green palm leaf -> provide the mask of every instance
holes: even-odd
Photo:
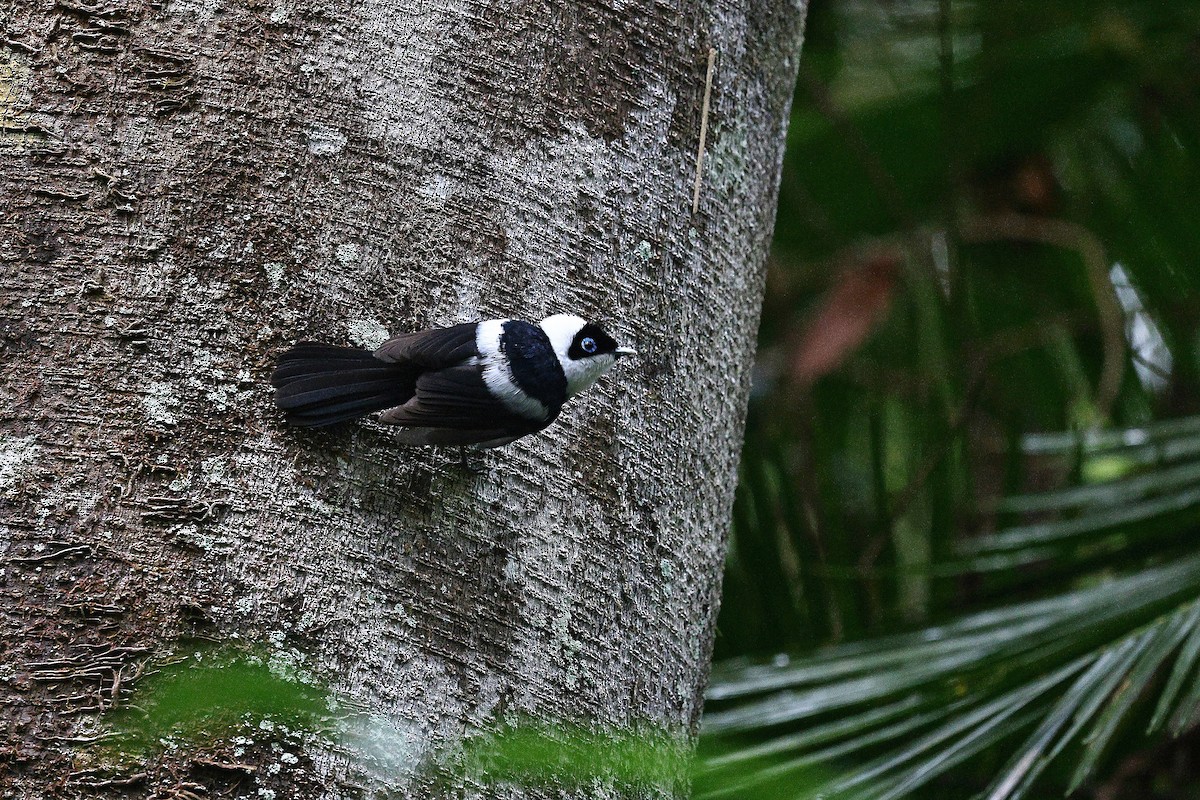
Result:
[[[779,797],[896,798],[907,797],[971,757],[999,748],[1009,754],[987,791],[987,800],[1026,798],[1051,764],[1073,765],[1067,785],[1071,791],[1096,774],[1117,738],[1129,734],[1129,722],[1143,712],[1147,734],[1186,731],[1200,716],[1200,548],[1178,548],[1179,531],[1194,530],[1200,509],[1200,464],[1159,458],[1155,467],[1103,482],[1008,499],[1000,505],[1012,511],[1054,515],[1036,526],[1017,524],[963,547],[969,555],[1010,553],[1023,562],[1040,561],[1065,543],[1089,544],[1117,535],[1111,552],[1126,560],[1139,553],[1127,574],[1086,568],[1054,595],[983,610],[922,631],[836,646],[800,659],[732,660],[715,666],[705,723],[707,758],[698,797],[744,796],[754,787],[787,785],[789,776],[821,774]],[[1197,418],[1152,428],[1091,437],[1030,437],[1023,446],[1041,456],[1120,459],[1135,464],[1148,445],[1170,453],[1174,444],[1194,436]],[[1171,529],[1175,542],[1145,531],[1156,521]]]

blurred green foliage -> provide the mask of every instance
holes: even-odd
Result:
[[[1163,1],[979,3],[812,0],[791,127],[719,629],[705,745],[714,748],[703,795],[899,797],[1045,796],[1080,787],[1112,797],[1175,797],[1200,788],[1200,766],[1171,740],[1191,728],[1200,708],[1200,417],[1200,36],[1200,3]]]
[[[294,669],[265,648],[207,647],[190,650],[164,663],[155,665],[134,683],[132,702],[105,716],[111,734],[103,740],[106,746],[142,759],[170,743],[205,744],[225,740],[235,732],[246,730],[274,730],[277,725],[311,732],[327,725],[333,708],[326,689],[296,675]]]
[[[549,789],[571,789],[613,787],[629,792],[664,790],[671,786],[678,790],[687,785],[692,764],[691,749],[686,736],[674,736],[655,728],[599,731],[568,724],[549,725],[544,721],[531,721],[467,739],[451,773],[457,781],[465,774],[472,784],[497,788],[506,782]]]

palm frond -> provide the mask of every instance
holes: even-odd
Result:
[[[1088,547],[1119,533],[1111,551],[1121,557],[1140,553],[1128,574],[1113,574],[1111,567],[1076,574],[1075,583],[1049,597],[1011,603],[912,633],[840,645],[800,659],[731,660],[714,668],[704,729],[709,756],[700,797],[734,796],[758,786],[785,785],[792,774],[822,775],[779,797],[828,797],[878,800],[906,797],[967,759],[987,751],[1009,753],[987,791],[988,800],[1025,798],[1052,763],[1073,763],[1067,785],[1072,790],[1096,774],[1116,739],[1131,732],[1129,723],[1142,712],[1145,734],[1181,733],[1200,719],[1200,550],[1177,547],[1180,531],[1195,531],[1200,517],[1200,470],[1195,463],[1172,464],[1158,458],[1157,467],[1137,469],[1110,481],[1010,499],[1001,506],[1053,518],[1000,530],[963,550],[974,555],[1010,554],[1027,564],[1066,542]],[[1071,458],[1124,457],[1151,444],[1164,450],[1193,436],[1200,419],[1191,419],[1138,432],[1124,431],[1105,437],[1042,437],[1025,443],[1033,450]],[[1147,551],[1147,542],[1166,541],[1143,532],[1155,518],[1174,537],[1175,545]]]

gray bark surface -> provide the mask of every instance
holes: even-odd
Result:
[[[616,729],[649,725],[686,737],[694,733],[706,679],[768,246],[804,9],[788,0],[746,5],[717,0],[671,4],[369,0],[357,4],[270,0],[6,0],[0,59],[0,785],[15,797],[168,796],[190,781],[219,796],[359,796],[385,780],[403,797],[432,792],[423,763],[465,734],[526,717]],[[455,451],[401,449],[375,423],[312,434],[283,427],[266,383],[276,353],[300,337],[373,346],[390,333],[501,315],[537,319],[564,310],[599,319],[640,350],[568,407],[550,430],[486,455],[481,475],[462,471]],[[283,653],[371,712],[393,744],[384,776],[348,751],[315,751],[272,775],[268,749],[254,772],[196,772],[196,753],[172,752],[101,787],[80,751],[109,706],[125,702],[139,666],[198,635],[224,640],[233,634]],[[716,50],[698,211],[692,199],[709,49]]]

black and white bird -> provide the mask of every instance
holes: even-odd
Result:
[[[272,377],[276,402],[292,425],[319,428],[385,410],[379,421],[404,427],[398,438],[406,444],[499,446],[547,427],[557,418],[565,402],[591,385],[621,358],[636,352],[620,345],[599,326],[574,315],[553,315],[536,324],[516,319],[495,319],[406,334],[390,339],[374,351],[302,341],[283,354]]]

